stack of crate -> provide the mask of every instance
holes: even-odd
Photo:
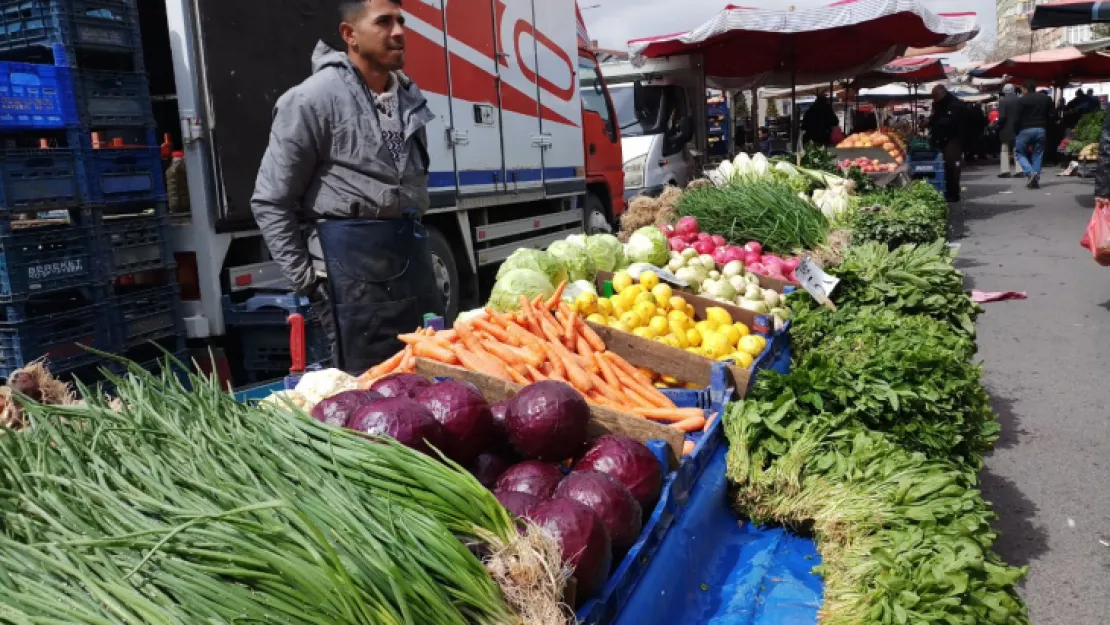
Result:
[[[0,0],[0,308],[0,378],[35,358],[46,357],[55,372],[79,372],[83,380],[106,362],[76,344],[124,355],[139,362],[154,362],[162,352],[153,343],[176,354],[184,351],[184,332],[178,287],[175,281],[161,153],[156,138],[139,28],[136,0]]]

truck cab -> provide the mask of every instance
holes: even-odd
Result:
[[[407,60],[405,71],[423,91],[437,120],[428,128],[431,208],[423,219],[429,228],[437,283],[448,302],[448,316],[482,303],[500,262],[519,247],[543,247],[576,232],[609,231],[624,209],[620,130],[613,104],[575,3],[567,0],[415,0],[405,3]],[[250,200],[258,167],[267,144],[274,105],[280,95],[309,76],[311,51],[320,39],[338,48],[338,12],[329,5],[304,0],[276,3],[259,0],[166,0],[140,3],[145,54],[160,132],[171,132],[174,147],[184,152],[190,202],[188,213],[174,217],[174,244],[190,339],[215,339],[232,334],[224,320],[223,298],[290,288],[270,258],[251,215]]]

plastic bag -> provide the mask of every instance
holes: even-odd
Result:
[[[1086,231],[1079,244],[1091,251],[1095,261],[1102,266],[1110,266],[1110,200],[1103,198],[1096,198],[1096,206],[1087,227]]]

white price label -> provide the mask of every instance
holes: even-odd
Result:
[[[839,283],[839,279],[833,276],[828,275],[809,258],[805,258],[795,270],[794,275],[804,289],[812,295],[818,302],[825,304],[832,292]]]

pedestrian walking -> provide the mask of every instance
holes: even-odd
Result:
[[[931,145],[943,154],[944,162],[947,201],[957,203],[960,199],[960,176],[962,164],[963,142],[967,131],[966,106],[942,85],[936,85],[932,91],[933,108],[929,123]]]
[[[1049,96],[1036,92],[1036,81],[1030,80],[1025,83],[1025,93],[1018,99],[1018,131],[1015,142],[1015,159],[1021,167],[1027,182],[1026,187],[1033,189],[1039,188],[1040,175],[1044,158],[1047,130],[1055,114],[1053,102]],[[1032,159],[1027,155],[1030,148],[1032,149]]]
[[[998,120],[997,124],[1000,143],[1000,170],[999,177],[1004,178],[1012,177],[1017,171],[1014,162],[1014,146],[1017,133],[1018,111],[1018,104],[1019,98],[1014,87],[1011,83],[1003,86],[1003,95],[998,106]]]

